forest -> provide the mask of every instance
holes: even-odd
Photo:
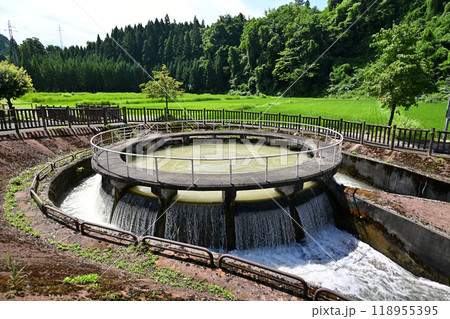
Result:
[[[376,56],[376,50],[370,46],[374,36],[383,29],[391,29],[394,23],[408,26],[416,32],[415,51],[424,58],[437,89],[450,92],[450,1],[438,0],[379,0],[371,7],[374,1],[330,0],[324,11],[310,6],[309,1],[296,0],[286,5],[267,11],[264,17],[248,19],[241,14],[236,16],[224,15],[209,27],[193,16],[193,21],[181,23],[171,20],[169,16],[133,26],[116,27],[102,39],[98,35],[96,40],[87,42],[85,46],[73,46],[62,49],[52,45],[46,47],[36,38],[28,38],[19,45],[15,43],[5,44],[2,37],[2,49],[16,47],[19,65],[25,68],[32,78],[35,90],[50,92],[138,92],[140,84],[150,80],[149,75],[166,65],[170,75],[183,83],[183,90],[192,93],[222,93],[244,95],[264,94],[274,96],[282,94],[299,97],[349,97],[364,95],[363,81],[366,69],[372,64]]]

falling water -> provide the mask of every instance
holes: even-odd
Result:
[[[109,224],[114,199],[113,194],[106,191],[102,188],[102,176],[97,174],[89,178],[84,179],[74,188],[62,196],[60,200],[60,205],[61,210],[73,216],[84,220],[101,224]]]
[[[118,202],[110,220],[111,224],[125,230],[130,231],[140,236],[149,235],[154,235],[154,226],[156,221],[158,209],[158,198],[143,196],[133,193],[125,193]]]
[[[304,230],[306,234],[310,234],[311,235],[317,232],[334,223],[333,216],[333,211],[330,202],[326,193],[322,193],[314,197],[313,197],[307,202],[297,206],[296,208]]]
[[[225,231],[226,227],[222,204],[212,203],[214,204],[195,203],[197,204],[190,203],[174,202],[167,211],[166,216],[165,237],[169,239],[189,243],[195,245],[219,249],[225,248],[227,244]]]
[[[267,247],[274,247],[291,243],[295,241],[295,235],[292,220],[286,202],[279,198],[272,200],[266,200],[258,202],[236,202],[235,230],[236,232],[236,247],[239,249],[244,249],[264,246]]]

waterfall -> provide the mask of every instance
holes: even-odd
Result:
[[[311,235],[318,232],[322,230],[326,227],[330,225],[334,225],[333,210],[329,199],[327,194],[324,192],[311,198],[306,202],[296,206],[297,211],[305,232],[306,233]]]
[[[226,248],[227,243],[226,238],[226,231],[225,218],[222,203],[210,204],[180,202],[176,202],[171,205],[166,214],[165,237],[172,240],[184,242],[195,245],[219,249]]]
[[[255,203],[236,203],[235,229],[236,231],[236,249],[245,249],[264,246],[269,247],[274,247],[291,243],[295,241],[295,235],[292,221],[287,203],[277,198],[277,204],[272,200],[267,200]]]
[[[140,195],[132,193],[125,193],[118,202],[114,211],[111,216],[110,223],[124,230],[130,231],[141,236],[150,235],[154,235],[154,223],[155,225],[158,209],[158,200],[153,197],[140,196]]]

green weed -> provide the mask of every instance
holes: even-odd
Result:
[[[20,290],[22,283],[23,285],[24,279],[27,275],[26,274],[22,275],[22,271],[24,270],[26,266],[23,267],[19,270],[17,269],[15,261],[12,260],[9,250],[7,250],[7,257],[6,255],[8,269],[11,271],[11,274],[8,281],[9,281],[12,286],[16,291]]]
[[[83,285],[96,284],[99,279],[99,275],[94,273],[92,274],[84,275],[73,277],[75,278],[69,277],[64,278],[63,282],[65,283]]]

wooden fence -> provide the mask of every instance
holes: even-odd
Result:
[[[15,131],[20,135],[20,130],[56,127],[60,127],[80,125],[86,126],[95,125],[105,125],[117,123],[139,123],[193,120],[203,124],[213,122],[231,123],[236,124],[258,126],[262,129],[299,129],[302,123],[304,129],[315,126],[330,128],[343,134],[344,138],[350,141],[393,149],[422,151],[429,154],[436,153],[450,154],[450,131],[427,130],[378,125],[361,122],[346,121],[342,119],[334,119],[276,113],[248,112],[241,110],[230,110],[184,109],[130,108],[114,106],[79,105],[75,108],[46,106],[39,106],[27,109],[0,110],[0,131]]]

